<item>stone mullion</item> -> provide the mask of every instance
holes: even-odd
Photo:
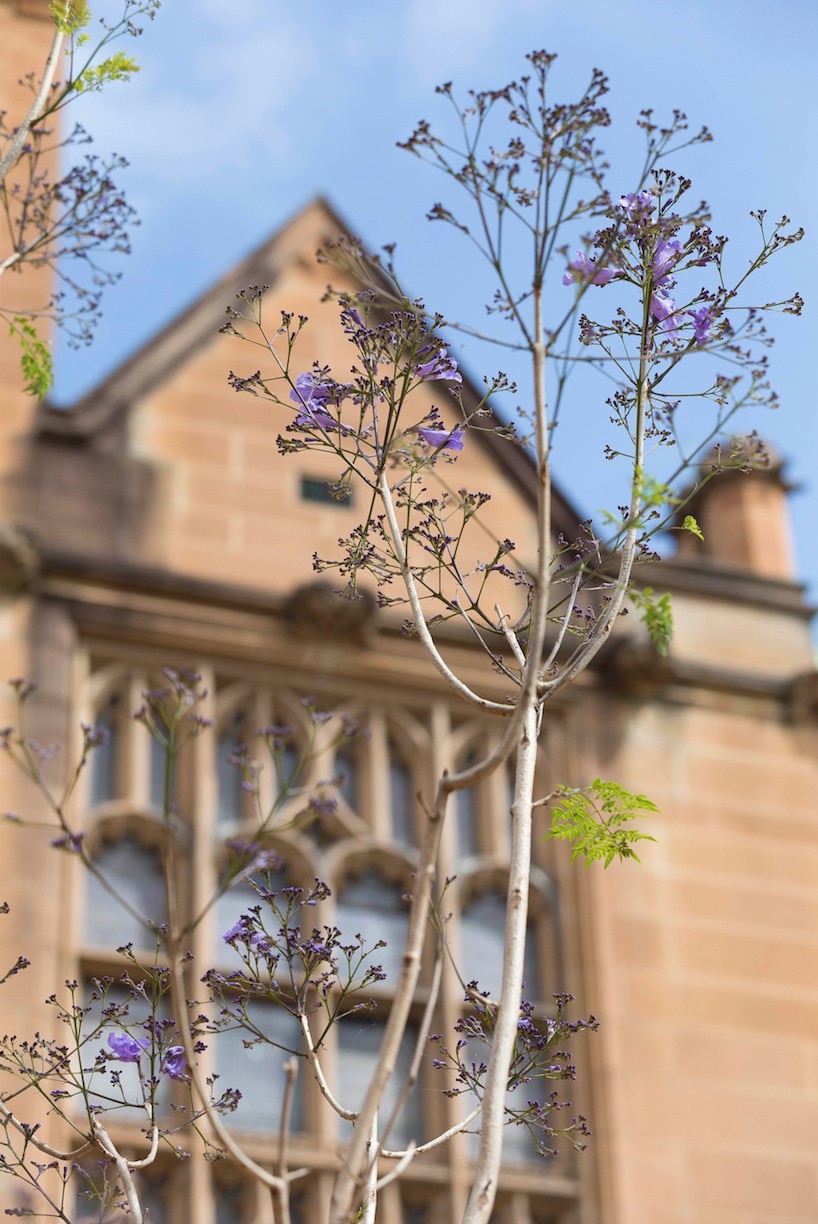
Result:
[[[208,729],[193,739],[185,750],[182,760],[188,755],[191,767],[186,773],[190,788],[187,796],[190,821],[190,838],[189,875],[184,886],[191,920],[203,911],[212,894],[215,881],[213,850],[217,794],[214,748],[214,729]],[[195,1219],[198,1224],[215,1224],[215,1199],[212,1182],[212,1163],[206,1160],[201,1144],[191,1143],[188,1170],[188,1197],[177,1224],[186,1224],[186,1219]],[[212,914],[211,910],[192,930],[189,943],[195,957],[187,987],[189,997],[197,997],[197,985],[205,968],[210,966],[212,942],[211,934]],[[200,662],[201,687],[208,693],[195,712],[203,718],[215,720],[214,678],[210,666]],[[199,1071],[204,1079],[212,1070],[212,1047],[199,1056]]]
[[[264,817],[271,811],[276,795],[276,781],[274,764],[263,742],[256,734],[257,730],[264,729],[276,722],[272,692],[265,686],[255,691],[252,709],[253,725],[248,728],[248,742],[251,748],[251,755],[262,767],[258,778],[259,792],[256,802]]]
[[[216,1205],[212,1177],[212,1162],[207,1161],[200,1142],[191,1146],[189,1159],[186,1165],[188,1178],[187,1193],[184,1197],[185,1201],[179,1204],[180,1210],[172,1215],[173,1224],[187,1224],[194,1219],[197,1224],[216,1224]]]
[[[132,671],[123,692],[126,709],[122,711],[119,727],[120,757],[117,767],[118,784],[123,787],[124,796],[136,810],[145,811],[149,808],[150,786],[151,738],[145,727],[133,720],[132,715],[144,704],[143,693],[149,686],[144,672]]]

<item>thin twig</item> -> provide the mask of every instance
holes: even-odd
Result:
[[[26,1141],[32,1144],[44,1154],[62,1161],[74,1160],[89,1150],[93,1145],[92,1141],[88,1141],[78,1148],[68,1152],[63,1152],[38,1139],[33,1128],[19,1121],[13,1113],[0,1101],[0,1111],[6,1123],[11,1124]]]

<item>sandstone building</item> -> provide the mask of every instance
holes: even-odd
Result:
[[[459,705],[389,609],[345,617],[314,582],[312,552],[327,553],[354,523],[356,506],[324,496],[334,468],[324,456],[280,456],[274,407],[228,387],[225,371],[247,367],[247,350],[217,332],[235,292],[250,283],[270,283],[273,305],[311,316],[314,357],[342,360],[333,306],[318,304],[327,279],[312,254],[340,225],[328,204],[316,200],[69,411],[34,405],[21,393],[13,352],[0,336],[0,676],[36,678],[30,732],[41,742],[76,746],[80,720],[107,728],[110,737],[75,797],[89,846],[116,889],[139,905],[159,907],[158,763],[144,728],[130,717],[165,666],[192,667],[204,677],[213,732],[196,740],[178,781],[183,906],[201,909],[218,881],[228,840],[250,827],[249,804],[225,758],[256,727],[289,722],[308,734],[300,698],[309,693],[366,723],[370,738],[314,766],[313,781],[343,771],[336,813],[273,838],[294,880],[327,879],[335,893],[325,919],[398,939],[423,814],[415,799],[439,774],[492,742],[498,730]],[[660,807],[641,866],[579,869],[537,829],[529,975],[543,1009],[557,989],[577,995],[576,1014],[596,1013],[601,1030],[578,1041],[577,1108],[590,1116],[594,1136],[588,1151],[543,1164],[520,1132],[512,1132],[495,1217],[499,1224],[805,1224],[818,1216],[818,702],[806,606],[790,552],[785,483],[776,465],[761,473],[725,476],[707,487],[695,511],[706,540],[691,539],[650,571],[650,585],[672,594],[676,633],[668,659],[658,661],[634,623],[624,622],[600,663],[549,710],[542,738],[542,784],[582,784],[599,775],[648,794]],[[140,941],[140,931],[71,856],[48,849],[49,831],[0,824],[3,971],[23,951],[33,965],[2,988],[2,1029],[28,1035],[53,1021],[44,1001],[60,982],[122,972],[115,945]],[[509,846],[507,779],[499,774],[457,805],[444,839],[441,873],[458,877],[448,896],[452,942],[466,971],[493,978]],[[171,1224],[272,1224],[270,1201],[228,1160],[212,1163],[194,1143],[185,1162],[164,1154],[144,1179],[153,1220]],[[421,1159],[382,1195],[382,1224],[449,1224],[463,1205],[474,1144],[464,1136]],[[521,557],[533,554],[533,471],[523,452],[485,437],[458,458],[457,481],[493,491],[486,527],[502,539],[513,522]],[[252,1155],[267,1161],[281,1099],[280,1060],[263,1047],[244,1052],[238,1038],[216,1042],[203,1059],[244,1094],[233,1124]],[[301,1222],[323,1220],[342,1131],[304,1073],[297,1082],[291,1161],[310,1169],[294,1208]],[[387,978],[368,1029],[340,1027],[327,1055],[340,1087],[353,1091],[373,1053],[390,993]],[[459,1116],[426,1067],[402,1125],[424,1135],[445,1129]],[[231,965],[221,937],[242,899],[227,895],[190,936],[197,963]],[[29,60],[40,26],[24,4],[0,0],[0,45]],[[471,639],[453,628],[443,641],[463,675],[500,699],[505,681],[486,668]],[[19,772],[4,771],[2,809],[31,819],[47,816]],[[463,991],[453,976],[441,988],[440,1025],[452,1025]],[[0,1207],[34,1204],[10,1178],[0,1177]],[[568,498],[555,496],[555,529],[573,533],[577,518]],[[116,1133],[124,1144],[141,1142],[135,1119],[125,1116]],[[0,723],[13,723],[13,696],[2,695]],[[259,1020],[289,1042],[279,1016]]]

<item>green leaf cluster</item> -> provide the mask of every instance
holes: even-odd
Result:
[[[682,530],[692,534],[704,542],[704,536],[698,523],[693,515],[687,514],[684,518],[682,525]]]
[[[87,67],[73,83],[73,88],[78,92],[89,92],[98,91],[107,83],[112,81],[127,80],[135,73],[140,71],[139,65],[134,58],[119,50],[98,65]]]
[[[39,336],[33,324],[23,316],[16,316],[10,327],[10,335],[17,338],[21,347],[21,365],[24,381],[24,391],[40,399],[44,398],[54,383],[53,360],[49,346]]]
[[[658,597],[652,588],[645,587],[641,589],[633,588],[628,592],[628,597],[641,614],[641,618],[647,629],[653,643],[660,655],[667,656],[673,633],[672,607],[670,597],[667,593]]]
[[[71,35],[89,24],[91,17],[90,9],[86,0],[53,0],[48,7],[57,29],[64,34]]]
[[[656,841],[650,835],[628,826],[640,816],[657,812],[659,808],[644,795],[633,793],[616,783],[596,779],[585,789],[562,787],[557,788],[558,803],[552,808],[551,825],[547,838],[572,842],[571,861],[583,856],[586,866],[601,859],[606,869],[615,858],[622,860],[630,858],[640,861],[634,847],[635,843],[643,840]]]

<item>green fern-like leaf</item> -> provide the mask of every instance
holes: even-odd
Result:
[[[21,365],[25,391],[39,399],[44,398],[53,385],[54,378],[52,354],[47,344],[39,337],[35,327],[25,316],[16,316],[10,327],[10,335],[19,341],[21,349]]]
[[[622,860],[629,858],[641,861],[633,846],[640,841],[655,841],[654,837],[628,826],[640,817],[658,811],[656,805],[644,795],[630,792],[616,783],[595,779],[589,787],[583,789],[560,787],[557,792],[559,801],[552,809],[551,825],[547,838],[572,842],[572,862],[582,856],[586,867],[596,861],[603,861],[606,869],[615,858]]]
[[[652,588],[646,587],[641,589],[631,589],[628,593],[630,600],[641,612],[641,618],[647,629],[653,643],[660,655],[667,656],[673,633],[672,607],[669,595],[656,596]]]
[[[89,67],[74,81],[73,88],[78,92],[93,92],[98,91],[109,82],[129,79],[131,75],[140,71],[139,65],[134,58],[120,51],[115,53],[98,65]]]
[[[90,23],[91,15],[87,0],[52,0],[49,10],[57,28],[64,34],[73,34]]]

